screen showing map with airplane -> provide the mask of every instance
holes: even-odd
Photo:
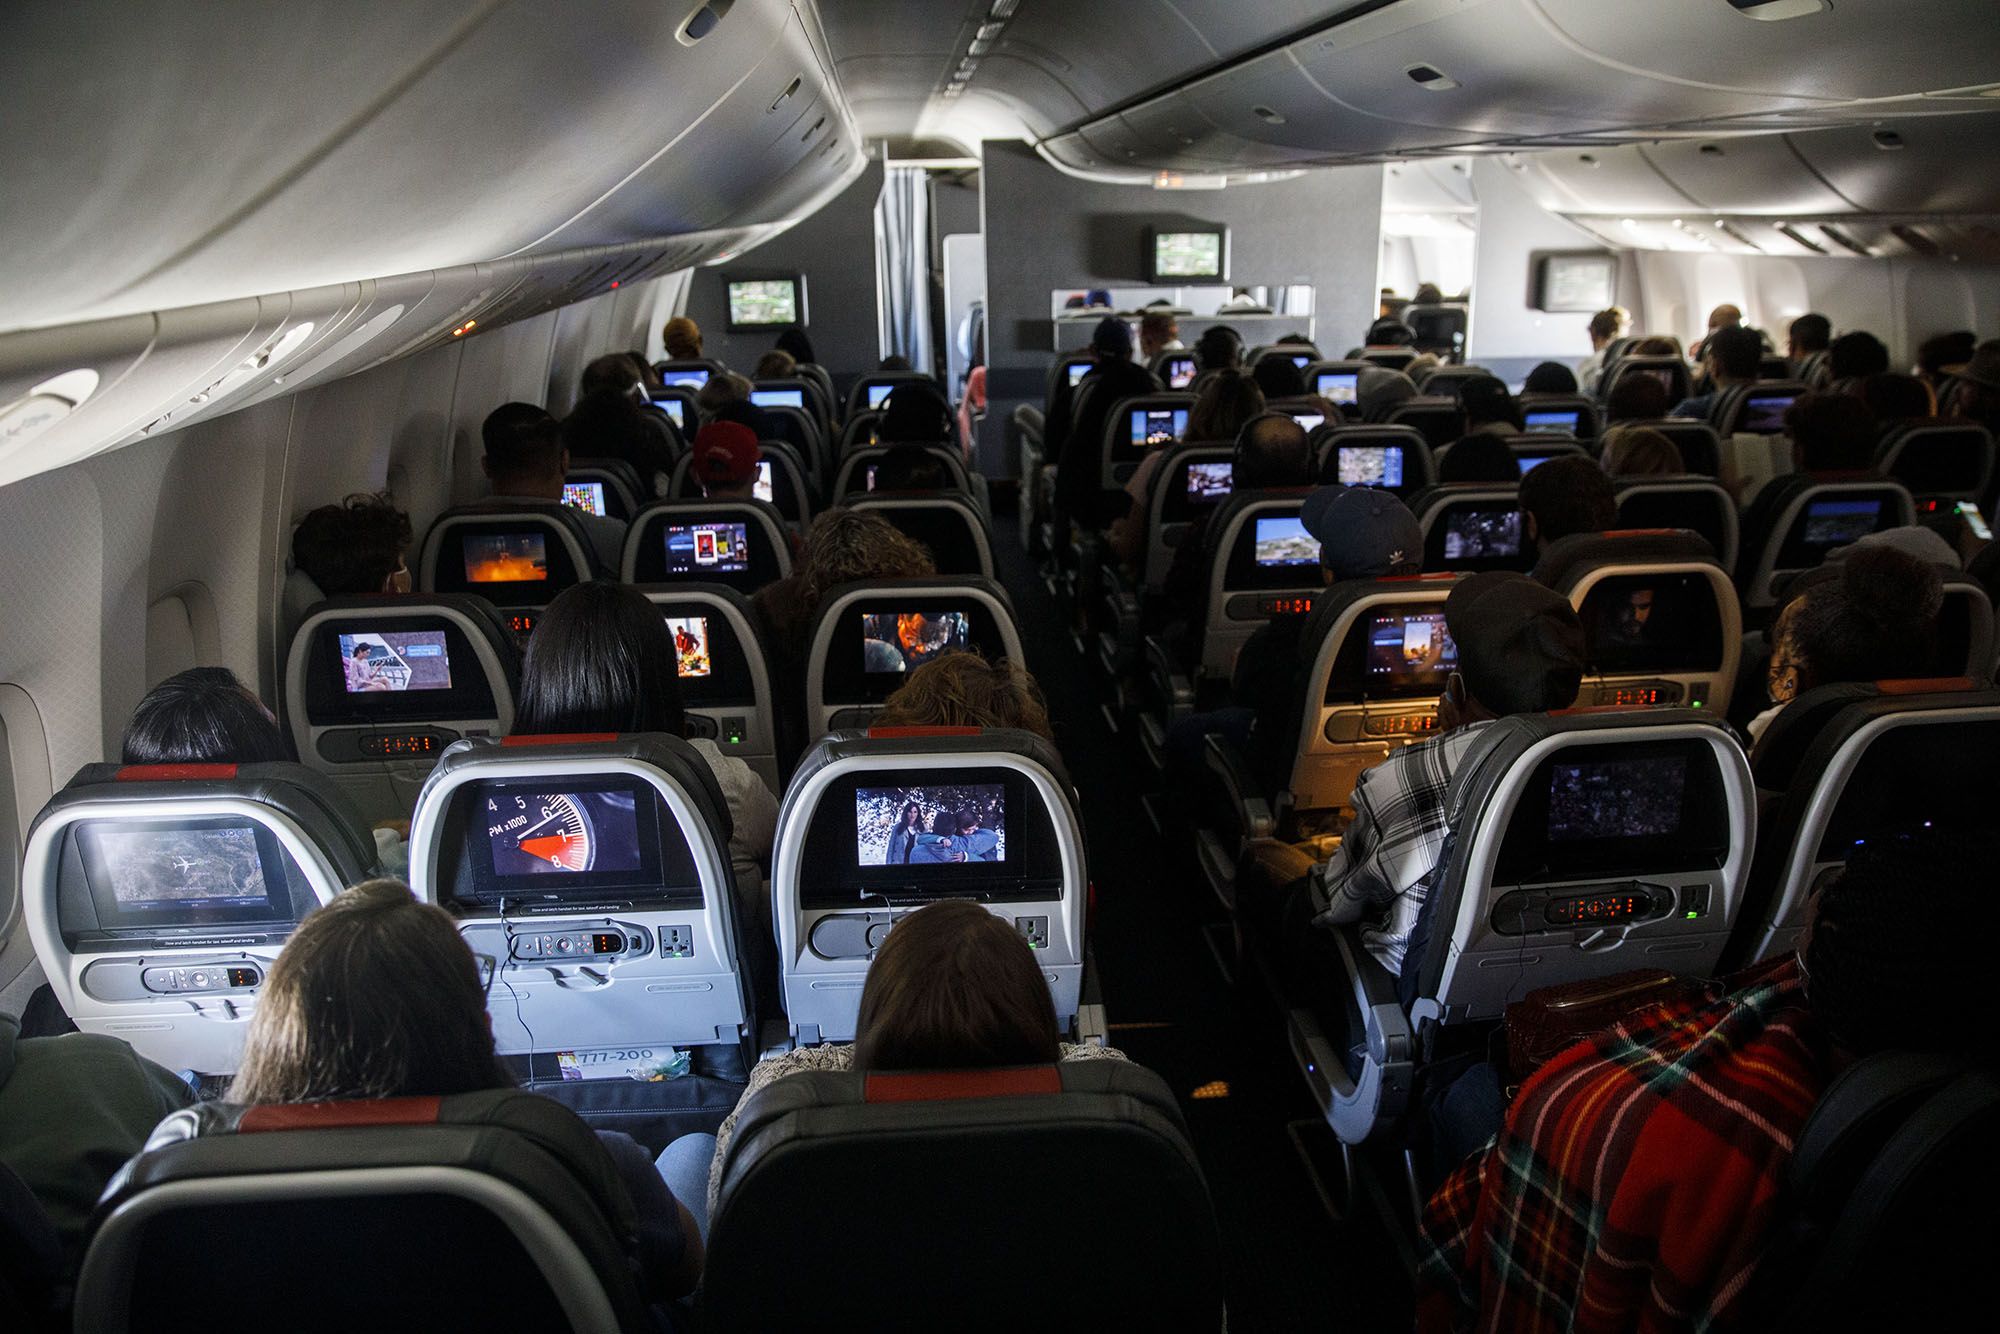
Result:
[[[107,928],[189,926],[272,919],[281,915],[286,893],[283,872],[271,872],[277,850],[261,846],[260,832],[248,819],[177,824],[90,823],[78,830],[85,871],[101,924]]]

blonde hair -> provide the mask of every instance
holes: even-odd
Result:
[[[976,652],[962,651],[943,656],[917,668],[893,694],[873,721],[876,726],[967,726],[1020,729],[1054,741],[1044,698],[1029,671],[1006,658],[992,663]]]
[[[671,359],[699,359],[702,355],[703,342],[701,330],[693,319],[683,316],[670,319],[663,327],[662,340],[665,351]]]
[[[807,608],[816,608],[826,591],[839,585],[860,580],[929,577],[937,573],[933,557],[925,546],[909,537],[877,514],[836,506],[815,518],[806,533],[798,574]]]
[[[1607,429],[1602,438],[1602,462],[1604,470],[1609,476],[1667,475],[1686,472],[1684,460],[1677,446],[1662,433],[1649,427],[1621,425]]]

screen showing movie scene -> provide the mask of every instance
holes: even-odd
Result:
[[[650,400],[652,406],[665,414],[678,430],[685,428],[684,402],[675,396]]]
[[[1371,616],[1368,637],[1367,671],[1371,686],[1412,686],[1428,684],[1442,692],[1445,680],[1457,667],[1457,650],[1445,623],[1443,611]]]
[[[1198,370],[1194,357],[1171,357],[1165,364],[1165,379],[1170,389],[1179,390],[1188,388],[1196,377]]]
[[[1222,276],[1222,237],[1219,232],[1206,231],[1202,232],[1158,232],[1154,238],[1154,275],[1157,279],[1178,278],[1205,278]]]
[[[1256,519],[1254,552],[1256,564],[1262,567],[1305,567],[1318,565],[1320,556],[1320,542],[1309,534],[1298,517],[1278,518],[1260,518]]]
[[[804,390],[796,388],[780,388],[778,389],[754,389],[751,396],[752,402],[755,406],[762,407],[786,406],[800,408],[804,407]]]
[[[670,387],[683,386],[697,391],[705,385],[711,372],[705,367],[692,368],[670,368],[659,372],[663,385]]]
[[[674,641],[677,658],[677,675],[681,678],[704,678],[710,676],[713,670],[707,617],[696,616],[682,618],[670,617],[664,618],[667,628]]]
[[[1686,755],[1663,756],[1555,764],[1552,769],[1547,831],[1550,842],[1666,837],[1678,832],[1682,822],[1688,763]]]
[[[756,476],[752,486],[753,498],[769,503],[774,503],[773,465],[769,459],[759,459]]]
[[[856,860],[861,867],[976,863],[1004,863],[1007,859],[1004,787],[1000,784],[932,785],[920,787],[861,788],[856,791]]]
[[[1130,415],[1131,441],[1134,447],[1152,447],[1172,443],[1185,433],[1188,417],[1188,408],[1168,409],[1134,409]]]
[[[176,829],[119,827],[99,824],[90,829],[93,858],[118,912],[139,917],[172,916],[219,909],[241,911],[261,909],[268,901],[269,891],[255,829],[249,826]]]
[[[770,327],[795,325],[800,322],[797,283],[792,279],[731,281],[726,285],[730,326]]]
[[[722,522],[690,525],[667,525],[665,532],[667,574],[672,575],[748,572],[749,567],[747,523]]]
[[[867,406],[871,409],[879,408],[896,386],[892,383],[881,383],[869,385],[866,392]]]
[[[1197,505],[1209,505],[1218,503],[1232,493],[1233,463],[1229,461],[1193,462],[1187,466],[1187,484],[1189,503]]]
[[[352,694],[450,689],[452,683],[444,630],[396,631],[344,633],[337,635],[346,692]]]
[[[570,507],[595,516],[602,517],[606,516],[605,491],[604,483],[596,481],[583,482],[566,482],[563,487],[562,503]]]
[[[1882,502],[1878,499],[1814,501],[1808,505],[1804,536],[1807,545],[1827,549],[1848,545],[1875,531],[1880,519]]]
[[[865,672],[880,674],[907,672],[948,653],[971,647],[969,616],[964,611],[907,611],[861,614],[863,665]]]
[[[545,793],[528,788],[488,787],[480,801],[495,876],[520,877],[599,871],[631,871],[641,868],[635,791],[621,790]]]
[[[1515,457],[1521,473],[1524,476],[1535,468],[1560,455],[1553,454],[1534,454],[1520,453]]]
[[[466,581],[472,583],[514,583],[547,581],[548,571],[545,535],[538,533],[482,534],[464,536],[462,549]]]
[[[1095,363],[1091,361],[1078,361],[1069,363],[1066,373],[1069,386],[1073,388],[1094,368]]]
[[[1401,446],[1344,446],[1339,448],[1337,458],[1337,479],[1344,485],[1395,489],[1404,485],[1403,452]]]
[[[1530,434],[1575,434],[1578,427],[1579,413],[1573,411],[1530,411],[1525,414],[1526,431]]]
[[[1306,411],[1293,411],[1288,414],[1304,430],[1309,433],[1316,429],[1325,422],[1324,414]]]
[[[1460,510],[1447,515],[1443,553],[1446,560],[1506,558],[1518,557],[1520,553],[1519,511],[1510,508],[1502,510]]]
[[[1323,372],[1316,376],[1314,393],[1336,405],[1351,406],[1358,402],[1358,372]]]
[[[1774,395],[1752,394],[1746,398],[1737,429],[1743,432],[1759,434],[1781,434],[1786,430],[1785,415],[1797,398],[1792,395]]]
[[[1594,671],[1604,673],[1714,670],[1722,661],[1721,628],[1722,618],[1712,586],[1702,574],[1616,575],[1592,585],[1580,610]]]

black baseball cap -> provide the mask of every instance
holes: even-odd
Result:
[[[1457,648],[1459,669],[1472,696],[1496,714],[1534,713],[1572,706],[1586,665],[1585,637],[1580,621],[1566,599],[1519,572],[1493,571],[1470,575],[1455,584],[1445,603],[1446,625]]]

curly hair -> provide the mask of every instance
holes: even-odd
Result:
[[[873,721],[876,726],[967,726],[1020,729],[1054,741],[1045,701],[1034,678],[1024,667],[1007,659],[992,663],[974,651],[961,651],[944,655],[915,669],[888,700]]]
[[[937,572],[933,556],[925,546],[901,532],[878,514],[838,506],[819,515],[808,528],[798,570],[807,607],[816,607],[828,589],[853,581],[934,576]]]
[[[294,532],[292,546],[294,566],[313,579],[325,597],[365,596],[382,592],[388,579],[401,567],[413,537],[411,520],[386,494],[359,494],[349,495],[340,504],[321,506],[307,514]]]

